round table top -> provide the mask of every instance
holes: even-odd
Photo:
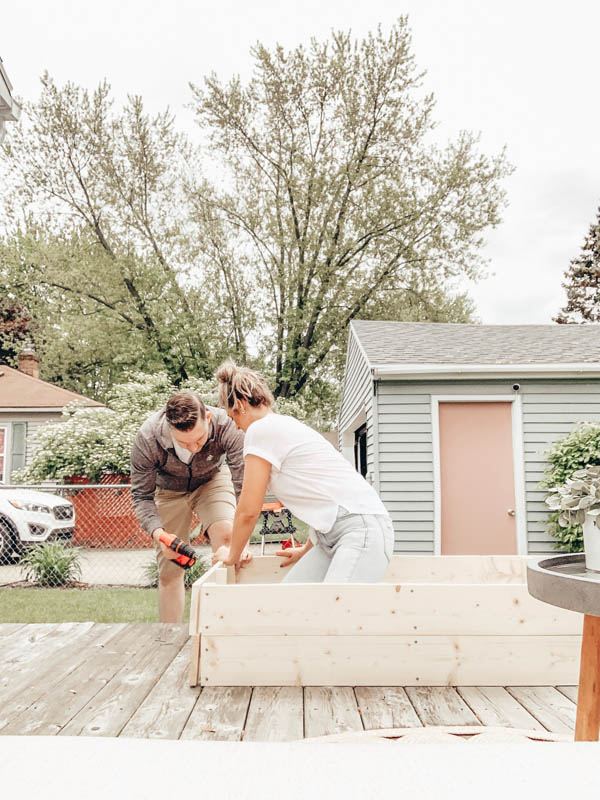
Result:
[[[582,552],[574,554],[565,554],[551,557],[545,556],[529,560],[527,568],[528,592],[537,599],[562,608],[600,617],[600,572],[586,569],[585,556]]]

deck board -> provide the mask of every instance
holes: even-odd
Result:
[[[206,741],[241,741],[252,692],[251,687],[206,687],[202,691],[181,735],[181,739],[196,739]]]
[[[412,727],[418,727],[422,724],[405,690],[401,687],[356,687],[355,694],[365,730],[378,729]]]
[[[244,732],[244,741],[277,741],[284,742],[302,739],[304,727],[303,720],[303,687],[257,687],[253,689]]]
[[[457,692],[475,714],[483,725],[489,726],[508,727],[529,730],[545,731],[544,726],[534,717],[503,687],[457,687]]]
[[[170,625],[158,626],[158,630],[153,626],[135,625],[138,630],[138,641],[132,643],[136,648],[135,652],[131,652],[131,645],[118,670],[85,707],[70,720],[60,731],[60,735],[71,735],[118,736],[129,720],[133,710],[138,708],[153,688],[160,677],[183,646],[187,637],[180,626]]]
[[[3,668],[0,675],[0,734],[25,735],[69,735],[231,741],[284,741],[356,731],[403,727],[476,725],[537,730],[571,735],[574,730],[577,686],[505,687],[350,687],[201,687],[190,688],[187,681],[191,643],[185,626],[150,624],[107,624],[75,623],[25,625],[0,624],[0,648]]]
[[[188,675],[190,659],[190,643],[188,642],[180,651],[146,698],[132,716],[123,729],[120,735],[124,737],[175,739],[179,738],[198,699],[199,689],[189,687]]]
[[[364,730],[354,691],[351,687],[304,687],[304,726],[306,738]]]

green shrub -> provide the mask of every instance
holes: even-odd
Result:
[[[198,557],[195,563],[190,569],[184,571],[184,584],[185,588],[190,588],[193,583],[207,571],[208,565],[205,560]],[[144,573],[147,582],[146,586],[155,587],[158,585],[158,565],[155,558],[144,567]]]
[[[25,579],[45,587],[54,587],[63,586],[73,582],[81,577],[80,553],[78,548],[68,547],[58,542],[47,542],[33,547],[27,551],[21,559],[19,565],[23,571]]]
[[[547,453],[548,466],[545,471],[545,476],[540,486],[546,489],[565,485],[567,480],[572,477],[574,472],[592,465],[600,465],[600,424],[582,423],[575,428],[572,432],[555,443]],[[554,547],[562,551],[571,552],[583,552],[583,537],[581,525],[568,525],[563,527],[558,523],[560,512],[556,511],[548,516],[548,531],[555,540]]]

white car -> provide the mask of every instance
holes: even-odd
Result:
[[[75,515],[73,504],[65,497],[25,488],[14,488],[6,489],[0,488],[0,564],[5,564],[18,557],[25,547],[53,540],[70,541],[74,535]]]

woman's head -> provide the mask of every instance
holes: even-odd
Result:
[[[239,421],[241,415],[245,415],[253,410],[264,412],[270,410],[274,403],[274,399],[265,379],[261,374],[246,367],[237,366],[232,360],[227,360],[217,369],[218,392],[220,405],[226,409],[228,413],[240,427],[244,427]]]

